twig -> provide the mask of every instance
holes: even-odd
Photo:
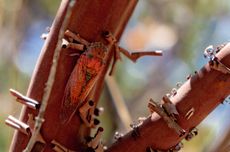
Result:
[[[53,61],[48,79],[44,90],[44,94],[42,98],[41,106],[37,117],[36,118],[34,130],[32,135],[29,141],[27,146],[24,150],[24,152],[30,152],[32,149],[36,141],[37,137],[40,132],[41,127],[44,121],[44,116],[48,101],[55,78],[58,60],[60,55],[62,44],[62,39],[64,35],[64,31],[65,31],[69,22],[69,19],[72,13],[72,9],[75,3],[75,0],[70,0],[67,10],[66,15],[64,19],[61,27],[59,33],[58,37],[58,41],[54,52]]]
[[[107,74],[106,79],[106,84],[108,88],[110,94],[112,98],[113,102],[115,106],[116,111],[121,120],[121,121],[124,126],[126,130],[126,131],[130,130],[130,125],[132,121],[132,120],[126,105],[125,106],[125,102],[117,85],[113,77],[114,76],[108,76]]]

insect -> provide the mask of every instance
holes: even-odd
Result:
[[[103,36],[108,42],[106,45],[101,42],[95,42],[91,43],[84,39],[79,35],[67,30],[65,33],[65,39],[63,39],[63,48],[69,48],[78,51],[79,58],[71,74],[66,86],[62,102],[61,111],[61,122],[65,123],[72,118],[79,108],[80,116],[83,121],[88,127],[92,127],[94,121],[92,116],[96,105],[93,103],[90,104],[89,102],[85,101],[90,92],[94,86],[102,69],[104,69],[105,63],[107,59],[108,50],[108,46],[112,46],[114,51],[114,55],[113,59],[114,59],[110,73],[111,75],[114,68],[114,66],[117,60],[120,59],[120,52],[121,52],[130,59],[134,62],[139,58],[146,55],[158,56],[162,55],[162,51],[142,52],[138,52],[130,53],[126,50],[118,46],[117,42],[115,38],[111,33],[107,31],[103,32]]]
[[[107,53],[107,49],[103,44],[99,42],[94,42],[96,43],[91,43],[81,55],[76,64],[67,83],[67,86],[66,86],[61,109],[61,116],[62,122],[64,122],[72,118],[77,109],[80,105],[80,104],[84,102],[89,93],[93,87],[98,77],[99,72],[103,69],[104,64],[104,60]]]

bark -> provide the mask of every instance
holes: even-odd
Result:
[[[102,31],[107,30],[113,33],[116,38],[119,39],[130,16],[138,0],[118,0],[114,1],[108,0],[93,0],[89,1],[79,0],[75,4],[73,13],[69,22],[68,29],[79,34],[84,38],[90,42],[100,41],[105,42],[105,41],[101,35]],[[77,57],[70,57],[70,52],[66,51],[62,51],[58,62],[57,72],[48,103],[45,115],[45,121],[41,129],[41,133],[47,144],[45,146],[45,151],[52,151],[50,143],[54,139],[66,147],[79,152],[82,146],[82,142],[79,137],[82,131],[83,132],[89,133],[87,128],[83,127],[79,116],[76,116],[69,124],[62,125],[59,119],[59,114],[61,102],[66,84],[75,64],[77,60]],[[38,101],[41,101],[49,73],[55,48],[57,43],[58,32],[61,26],[69,1],[67,0],[63,0],[58,11],[48,37],[42,49],[40,56],[33,74],[27,94],[30,97]],[[28,142],[29,138],[16,130],[11,146],[11,151],[20,152],[25,148]],[[110,48],[109,57],[107,61],[107,66],[100,77],[100,80],[95,89],[91,94],[98,100],[103,84],[104,77],[108,69],[113,54]],[[24,122],[27,122],[28,118],[28,114],[32,114],[37,115],[38,112],[25,107],[23,107],[20,119]],[[36,146],[34,150],[40,150]]]
[[[188,132],[191,129],[196,126],[211,112],[230,94],[230,74],[224,74],[218,71],[209,68],[211,67],[207,63],[201,70],[194,75],[181,86],[176,95],[172,98],[172,102],[176,104],[177,109],[179,113],[178,120],[180,126]],[[168,128],[165,122],[157,114],[153,114],[152,120],[150,117],[146,120],[143,123],[139,128],[140,136],[135,139],[131,135],[131,131],[122,138],[113,144],[106,152],[136,152],[145,151],[147,147],[151,146],[153,150],[154,149],[166,150],[172,147],[182,140],[184,137],[179,137],[174,130]],[[217,55],[218,59],[224,64],[228,67],[230,67],[230,44],[228,43]],[[192,108],[196,109],[193,115],[188,121],[185,117],[186,113]]]

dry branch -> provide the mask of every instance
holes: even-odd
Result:
[[[212,111],[230,94],[230,74],[225,74],[217,70],[211,69],[210,64],[206,64],[204,67],[181,86],[176,95],[171,98],[171,101],[175,104],[180,116],[177,117],[179,125],[188,133],[191,129],[195,127]],[[146,120],[143,123],[138,129],[140,134],[138,138],[133,138],[132,133],[134,131],[131,131],[112,145],[106,152],[135,152],[146,151],[146,147],[152,147],[152,149],[161,150],[166,150],[174,146],[182,140],[186,136],[179,137],[177,133],[173,130],[169,128],[163,119],[159,117],[156,113],[153,113],[152,117],[150,117]],[[220,62],[228,67],[230,67],[230,45],[229,43],[216,55]],[[191,110],[192,108],[194,112],[193,115],[189,117],[186,116]]]

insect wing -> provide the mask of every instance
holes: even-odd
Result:
[[[86,83],[86,79],[85,76],[86,71],[83,60],[80,58],[78,63],[76,64],[72,73],[67,83],[64,95],[62,102],[60,114],[61,115],[60,120],[61,118],[61,122],[65,123],[72,118],[74,114],[78,108],[80,104],[81,100],[79,100],[79,97]]]

